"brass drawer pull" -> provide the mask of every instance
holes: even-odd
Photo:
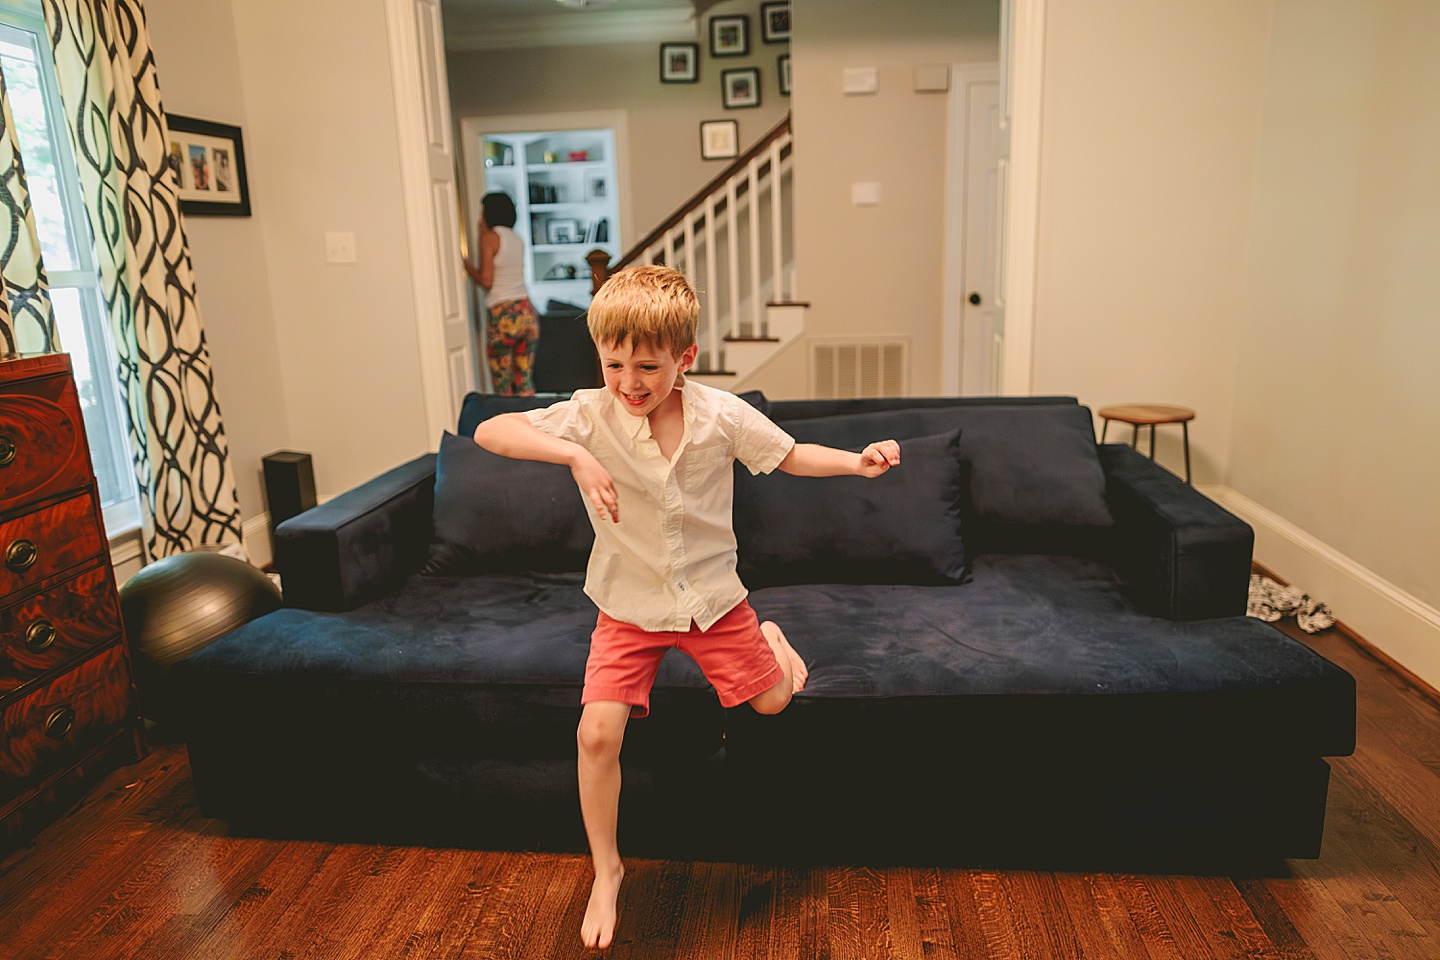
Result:
[[[16,459],[17,453],[17,447],[13,440],[8,436],[0,435],[0,468],[7,467]]]
[[[76,714],[74,710],[68,707],[61,707],[53,711],[47,719],[45,726],[45,735],[53,739],[62,740],[70,732],[76,719]]]
[[[6,553],[6,566],[15,573],[22,573],[29,569],[38,560],[38,547],[29,539],[20,538],[11,542]]]
[[[26,631],[25,644],[26,648],[34,653],[41,653],[53,645],[58,638],[58,632],[50,621],[43,619],[39,619],[30,624]]]

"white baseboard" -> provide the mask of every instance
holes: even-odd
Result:
[[[273,552],[268,512],[256,515],[242,523],[242,541],[250,563],[259,568],[263,568],[273,561]]]
[[[1326,605],[1343,624],[1430,686],[1440,690],[1440,611],[1270,510],[1224,485],[1201,487],[1202,491],[1255,528],[1255,560]]]

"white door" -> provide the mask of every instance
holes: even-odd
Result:
[[[1001,229],[1003,221],[1004,175],[1000,75],[996,64],[958,64],[952,67],[948,116],[946,199],[946,239],[942,358],[942,389],[948,394],[993,395],[1001,390],[1000,368],[1004,333],[1003,295],[1000,286],[1003,266]]]
[[[965,190],[962,291],[961,393],[972,395],[992,395],[999,392],[1005,316],[997,298],[999,289],[1001,203],[999,123],[999,85],[997,81],[978,81],[965,83],[966,115]]]
[[[402,177],[411,252],[411,262],[428,426],[432,442],[438,443],[441,430],[454,430],[463,394],[474,388],[474,365],[469,321],[464,296],[456,174],[439,0],[386,0],[400,141]]]

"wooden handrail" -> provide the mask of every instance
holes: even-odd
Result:
[[[592,293],[613,273],[635,262],[652,245],[661,239],[670,230],[683,221],[686,213],[694,208],[762,153],[775,141],[790,130],[790,116],[788,112],[776,125],[742,155],[737,158],[676,209],[674,213],[632,247],[613,265],[608,265],[608,254],[597,248],[585,257],[591,269]]]

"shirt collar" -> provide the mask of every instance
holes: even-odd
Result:
[[[634,417],[625,410],[622,399],[611,394],[611,400],[617,416],[620,420],[626,433],[637,442],[652,439],[652,434],[648,417]],[[689,439],[695,415],[695,402],[694,389],[682,373],[677,376],[676,389],[680,391],[682,406],[682,417],[684,426],[682,444]]]

